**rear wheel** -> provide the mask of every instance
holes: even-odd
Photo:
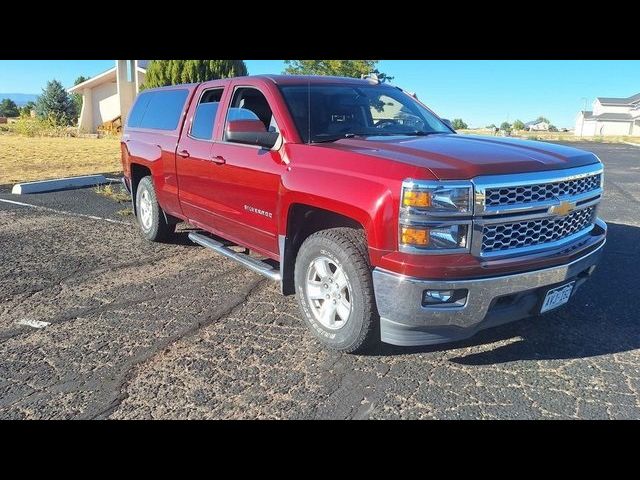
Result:
[[[379,325],[366,244],[363,233],[358,230],[350,228],[336,228],[318,232],[308,237],[301,246],[296,259],[295,278],[297,297],[305,322],[313,333],[323,344],[332,349],[349,353],[362,352],[379,342]]]
[[[138,223],[143,236],[148,240],[153,241],[165,241],[175,230],[175,224],[168,223],[164,213],[157,201],[157,198],[151,177],[147,176],[142,178],[138,184],[136,191],[136,211]]]

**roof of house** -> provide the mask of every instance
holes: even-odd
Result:
[[[541,121],[535,120],[533,121],[527,122],[526,121],[525,126],[529,126],[536,125],[543,123],[549,123],[545,121]]]
[[[68,89],[68,93],[75,93],[85,88],[90,87],[96,86],[103,83],[108,82],[116,82],[116,66],[110,69],[83,82]]]
[[[603,113],[599,115],[593,115],[593,111],[582,111],[581,113],[583,114],[584,120],[601,121],[630,121],[636,118],[629,113]]]
[[[602,97],[598,97],[597,99],[601,104],[616,105],[630,105],[636,102],[640,102],[640,93],[639,93],[626,98]]]
[[[107,82],[107,81],[114,82],[116,81],[116,67],[114,67],[93,77],[83,82],[68,89],[68,93],[75,93],[87,87],[92,87]],[[138,70],[141,70],[144,74],[150,60],[138,60],[137,66]]]

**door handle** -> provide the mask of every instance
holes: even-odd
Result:
[[[180,157],[186,158],[190,157],[190,153],[185,149],[184,149],[177,152]]]
[[[215,156],[211,159],[214,163],[219,164],[224,164],[226,163],[226,159],[222,156],[220,155],[216,155],[218,156]]]

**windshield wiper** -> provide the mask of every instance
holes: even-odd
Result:
[[[333,142],[342,139],[346,139],[358,137],[390,136],[406,135],[405,133],[389,132],[374,132],[376,133],[368,132],[359,133],[351,132],[345,133],[326,138],[316,139],[313,140],[309,143],[324,143]],[[326,136],[329,134],[320,134],[316,136]]]
[[[445,134],[449,132],[431,131],[432,132],[424,131],[417,130],[415,131],[414,131],[403,133],[403,135],[414,136],[426,136],[438,134]]]

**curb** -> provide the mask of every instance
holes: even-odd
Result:
[[[635,147],[640,147],[640,144],[638,143],[628,142],[624,141],[623,143],[628,145],[637,146]]]
[[[90,175],[58,179],[30,182],[20,183],[13,185],[12,194],[26,194],[41,193],[60,190],[93,186],[104,184],[110,182],[102,175]]]

